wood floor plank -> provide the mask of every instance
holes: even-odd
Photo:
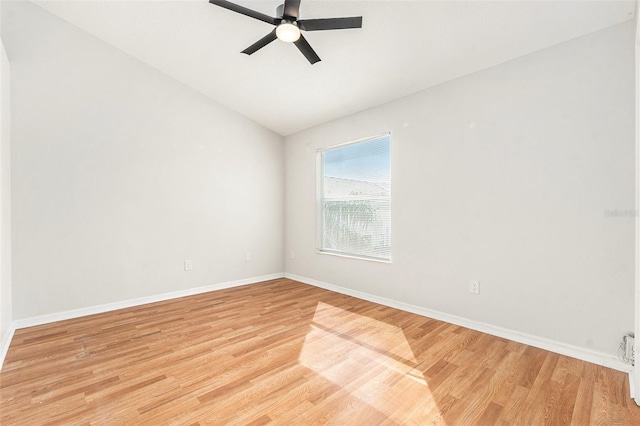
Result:
[[[516,385],[509,399],[505,404],[497,424],[504,425],[523,424],[516,421],[523,411],[526,403],[527,397],[530,391],[529,389],[519,385]],[[589,424],[588,422],[584,424]]]
[[[629,398],[627,374],[472,330],[284,279],[280,279],[17,330],[0,373],[0,425],[122,424],[249,425],[282,424],[445,425],[470,424],[487,425],[640,424],[640,408]]]

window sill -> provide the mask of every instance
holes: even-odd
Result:
[[[373,258],[373,257],[360,256],[349,254],[340,253],[316,249],[317,254],[327,255],[352,259],[370,261],[379,263],[392,264],[391,259],[386,260],[386,259]]]

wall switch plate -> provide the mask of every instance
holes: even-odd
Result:
[[[296,255],[294,250],[291,250],[290,254],[290,258],[293,259],[295,259]]]
[[[187,271],[191,271],[192,269],[192,260],[189,259],[184,261],[184,270]]]
[[[252,260],[252,255],[250,251],[247,251],[246,254],[246,261],[248,262]]]
[[[477,294],[479,294],[479,281],[477,280],[471,280],[470,283],[469,289],[470,293]]]

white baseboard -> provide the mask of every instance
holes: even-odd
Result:
[[[11,342],[16,329],[12,324],[3,336],[0,336],[0,372],[2,369],[2,367]]]
[[[183,290],[78,309],[13,321],[12,325],[0,342],[0,370],[2,366],[15,330],[28,327],[126,308],[218,290],[246,285],[285,277],[293,280],[376,303],[453,324],[550,351],[625,372],[630,373],[633,367],[624,363],[613,355],[598,352],[536,336],[500,327],[482,323],[469,319],[394,300],[288,273],[277,273]]]
[[[288,273],[285,273],[285,277],[300,282],[387,306],[471,329],[503,338],[550,351],[624,372],[631,372],[633,367],[622,362],[614,355],[594,351],[568,344],[528,334],[505,328],[482,323],[469,319],[390,299],[351,289]]]
[[[182,290],[150,296],[110,303],[89,307],[72,310],[12,321],[13,329],[18,329],[40,325],[90,315],[157,302],[214,291],[229,288],[241,286],[284,277],[284,273],[276,273],[272,274],[238,280]]]

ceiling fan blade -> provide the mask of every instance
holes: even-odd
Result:
[[[244,53],[250,55],[269,44],[277,38],[275,28],[274,30],[259,40],[255,43],[244,50],[240,53]]]
[[[297,41],[293,42],[312,65],[321,60],[314,50],[302,35]]]
[[[284,7],[283,16],[297,19],[299,15],[299,9],[301,1],[299,0],[285,0],[284,3]]]
[[[332,18],[320,19],[300,20],[296,21],[300,29],[307,31],[332,30],[341,29],[362,28],[362,17],[345,17],[343,18]]]
[[[226,0],[209,0],[210,3],[227,9],[262,21],[275,25],[280,22],[279,18],[272,17],[262,13],[230,2]]]

